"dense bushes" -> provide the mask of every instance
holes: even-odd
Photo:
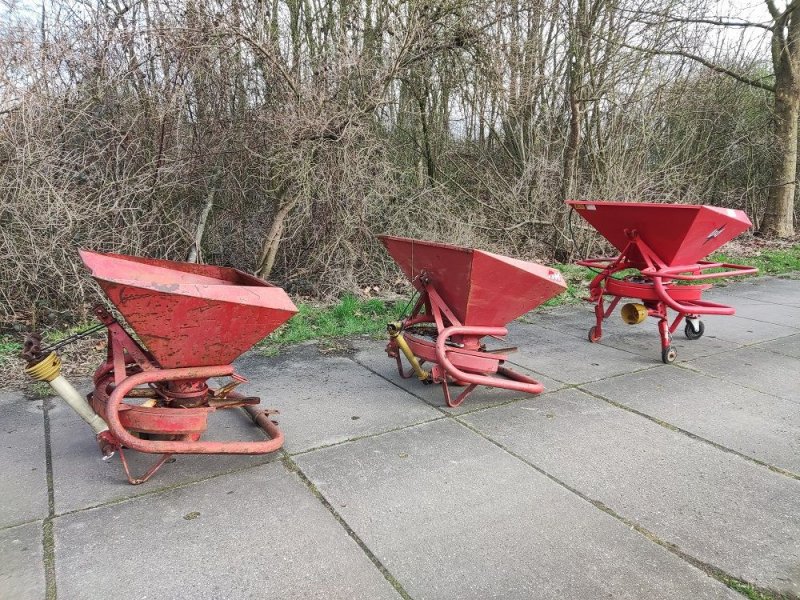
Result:
[[[581,24],[564,11],[547,11],[539,4],[449,1],[434,4],[397,2],[335,3],[338,9],[316,14],[307,3],[258,3],[248,7],[222,0],[187,3],[184,11],[153,1],[119,11],[108,6],[45,14],[43,29],[20,8],[0,25],[0,48],[5,74],[0,91],[0,318],[5,323],[80,314],[95,293],[77,261],[77,247],[178,259],[190,257],[263,274],[296,293],[326,296],[398,278],[373,235],[388,232],[479,246],[546,261],[569,237],[562,196],[705,202],[744,208],[757,220],[766,196],[770,144],[768,99],[762,93],[675,58],[664,61],[623,49],[617,3],[598,3],[596,21]],[[576,27],[594,27],[581,52],[566,43]],[[588,231],[575,224],[579,244],[594,243]],[[569,138],[575,142],[575,161],[566,161]]]

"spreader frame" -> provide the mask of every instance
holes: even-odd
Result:
[[[436,290],[428,275],[423,272],[417,278],[418,285],[421,289],[420,296],[408,317],[398,323],[389,324],[390,339],[386,349],[388,355],[396,359],[398,371],[402,378],[410,378],[416,373],[419,379],[427,384],[441,384],[447,406],[453,408],[458,406],[480,385],[512,390],[530,394],[539,394],[545,389],[539,381],[502,366],[507,359],[506,355],[487,351],[481,339],[487,336],[501,338],[508,334],[507,327],[488,327],[463,325]],[[415,328],[427,325],[435,325],[435,335],[432,341],[412,332]],[[450,383],[466,387],[456,398],[452,398],[449,387]],[[412,367],[410,371],[405,370],[402,363],[401,354],[405,355]],[[427,362],[432,363],[430,371],[423,369],[422,365]]]
[[[595,304],[595,325],[589,330],[588,339],[592,342],[598,342],[602,336],[602,322],[611,315],[622,298],[640,299],[647,310],[647,315],[657,319],[662,351],[662,362],[673,363],[678,353],[672,345],[672,335],[683,321],[687,319],[686,334],[688,339],[700,339],[705,328],[699,318],[702,315],[734,315],[735,309],[728,305],[702,300],[702,293],[713,286],[705,284],[693,285],[676,285],[675,281],[704,281],[720,278],[756,274],[758,268],[722,262],[701,261],[691,264],[670,266],[660,259],[635,229],[625,230],[629,242],[617,257],[602,257],[579,260],[577,264],[586,267],[601,270],[589,284],[589,297],[585,300]],[[621,279],[613,278],[613,274],[629,269],[638,270],[640,275]],[[678,313],[673,320],[669,321],[668,308]],[[613,298],[608,307],[604,306],[604,295]],[[631,255],[639,257],[644,261],[645,268],[641,268],[641,260],[631,260]],[[720,268],[726,271],[710,273],[706,271]]]
[[[259,398],[241,396],[229,390],[246,380],[235,372],[232,365],[173,368],[162,368],[151,354],[136,342],[133,338],[103,306],[96,306],[94,314],[106,326],[108,334],[107,358],[93,374],[94,389],[87,398],[92,407],[107,423],[108,431],[100,442],[118,451],[127,480],[134,485],[144,483],[158,471],[173,454],[229,454],[258,455],[276,451],[284,445],[284,435],[270,416],[278,411],[258,410],[254,405],[260,402]],[[207,430],[207,417],[216,410],[241,406],[269,438],[262,441],[200,441],[201,435]],[[137,477],[131,474],[125,454],[125,448],[144,453],[161,455],[143,476]],[[234,382],[218,389],[209,388],[206,382],[211,377],[231,377]],[[155,405],[190,399],[192,406],[155,406]],[[145,405],[125,401],[146,398]]]

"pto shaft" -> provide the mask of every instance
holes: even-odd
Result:
[[[392,340],[396,343],[398,347],[404,354],[419,379],[424,382],[429,382],[431,378],[430,372],[422,368],[417,358],[402,335],[402,324],[398,322],[387,324],[387,330]]]
[[[61,374],[61,359],[52,351],[48,356],[38,362],[27,367],[24,371],[35,380],[47,382],[51,387],[85,422],[91,426],[97,436],[109,429],[105,422],[92,408],[85,399]]]

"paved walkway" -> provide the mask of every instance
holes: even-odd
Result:
[[[800,280],[762,278],[715,290],[712,297],[735,304],[738,316],[706,319],[706,337],[693,343],[676,334],[677,364],[662,365],[655,323],[630,328],[613,318],[601,345],[585,341],[592,314],[586,306],[535,313],[513,325],[510,340],[522,348],[513,358],[516,367],[537,374],[547,386],[545,395],[525,398],[495,390],[479,390],[457,410],[445,409],[439,388],[399,379],[380,342],[358,341],[350,355],[323,355],[313,346],[300,347],[270,359],[251,354],[240,360],[239,370],[251,380],[248,390],[280,409],[286,452],[270,457],[180,457],[143,486],[128,486],[116,459],[102,463],[89,430],[60,400],[30,401],[8,391],[0,395],[0,599],[280,598],[335,599],[743,598],[724,582],[746,581],[779,597],[800,597]],[[217,438],[260,435],[240,411],[223,411],[212,418]]]

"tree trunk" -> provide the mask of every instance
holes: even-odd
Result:
[[[205,204],[200,216],[196,227],[194,240],[187,257],[187,262],[197,263],[202,261],[202,242],[208,219],[213,208],[217,191],[220,184],[221,176],[221,169],[218,167],[213,171],[211,183],[207,192]]]
[[[583,109],[581,94],[584,81],[584,60],[589,48],[589,36],[585,2],[579,0],[571,27],[568,58],[569,62],[568,68],[566,92],[570,115],[569,126],[562,162],[562,179],[560,188],[561,204],[557,207],[554,219],[553,246],[555,259],[560,262],[567,262],[571,257],[571,252],[567,249],[565,232],[567,224],[568,212],[563,202],[573,198],[578,153],[581,145],[581,125]]]
[[[779,88],[777,80],[774,105],[775,115],[775,157],[772,169],[771,184],[765,213],[759,231],[765,237],[785,238],[794,235],[793,215],[796,183],[798,134],[798,115],[800,107],[800,97],[791,89],[787,92]]]
[[[262,247],[262,251],[259,260],[258,267],[255,274],[262,279],[268,279],[273,268],[282,237],[286,219],[299,200],[298,196],[283,203],[278,210],[274,218],[270,229]]]
[[[554,219],[553,246],[555,259],[560,262],[568,262],[571,258],[571,253],[567,248],[565,232],[567,225],[568,211],[563,202],[572,198],[574,190],[575,173],[578,150],[581,142],[580,127],[582,108],[577,95],[577,87],[570,83],[569,95],[570,119],[569,128],[562,166],[562,177],[560,193],[562,203],[557,207]],[[570,78],[574,76],[574,71]]]

